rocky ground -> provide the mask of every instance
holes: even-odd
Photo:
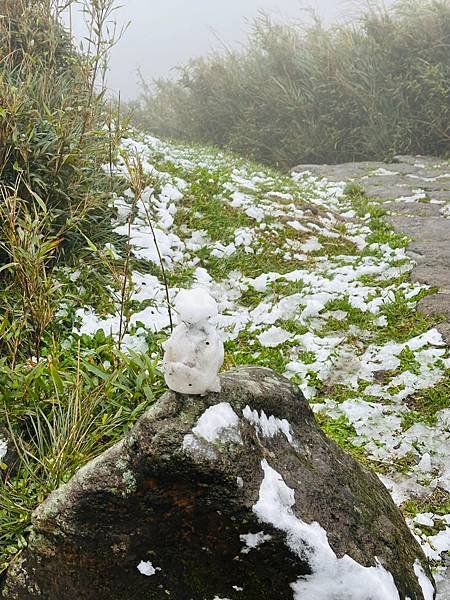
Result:
[[[411,238],[407,253],[416,263],[411,272],[411,279],[437,288],[436,293],[421,300],[418,306],[419,310],[430,315],[444,315],[448,318],[437,326],[446,341],[450,343],[450,184],[449,163],[436,157],[410,156],[397,156],[395,162],[390,164],[369,162],[351,163],[336,165],[301,165],[295,171],[303,171],[307,170],[316,175],[338,181],[354,182],[360,185],[369,198],[381,199],[389,213],[388,221],[398,230]]]

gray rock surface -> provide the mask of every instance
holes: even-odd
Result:
[[[336,165],[300,165],[293,171],[309,171],[315,175],[325,177],[331,180],[359,183],[369,197],[384,199],[384,205],[389,212],[389,220],[394,228],[412,238],[412,242],[409,247],[409,253],[416,263],[411,275],[413,280],[438,288],[438,293],[421,301],[418,309],[429,315],[443,315],[447,320],[438,326],[445,341],[450,344],[450,203],[450,162],[436,157],[412,156],[397,156],[394,163],[365,162]]]
[[[316,521],[326,530],[329,543],[339,558],[347,554],[364,566],[374,566],[377,559],[393,576],[402,600],[424,600],[413,566],[418,559],[430,576],[425,557],[386,489],[375,475],[362,467],[321,432],[303,395],[289,381],[267,369],[252,367],[237,369],[221,375],[222,393],[192,398],[168,392],[139,421],[124,439],[80,470],[69,483],[58,489],[35,511],[30,545],[10,568],[1,596],[10,600],[38,598],[42,600],[212,600],[216,598],[235,600],[281,600],[294,598],[291,584],[312,571],[309,561],[290,550],[285,532],[259,519],[253,508],[261,495],[264,460],[296,494],[291,514],[308,524]],[[234,426],[215,431],[211,420],[205,430],[205,415],[217,414],[217,404],[226,402],[238,417]],[[264,423],[263,413],[272,417],[272,436],[243,413],[248,405]],[[240,536],[263,531],[269,538],[257,548],[248,549]],[[144,561],[148,575],[143,575],[136,567]],[[360,599],[367,598],[362,589]]]

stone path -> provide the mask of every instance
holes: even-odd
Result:
[[[429,315],[443,315],[447,318],[438,327],[445,341],[450,344],[450,161],[444,161],[436,157],[410,156],[397,156],[394,163],[364,162],[335,165],[299,165],[294,171],[310,170],[313,174],[337,181],[355,182],[360,185],[368,196],[383,199],[385,208],[389,211],[389,220],[395,229],[409,236],[412,240],[409,246],[408,253],[417,264],[411,274],[412,279],[437,288],[437,293],[423,299],[419,304],[418,309]]]

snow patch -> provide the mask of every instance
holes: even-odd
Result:
[[[285,419],[279,419],[272,415],[268,417],[262,409],[261,414],[259,414],[257,410],[253,410],[247,405],[242,412],[244,417],[265,437],[273,438],[277,433],[283,433],[290,444],[295,446],[289,422]]]
[[[239,421],[239,417],[228,402],[222,402],[210,407],[201,415],[192,431],[195,435],[204,439],[211,443],[218,442],[232,442],[243,443],[238,429]]]
[[[293,552],[303,560],[307,560],[312,570],[312,574],[300,578],[291,585],[295,599],[312,598],[316,600],[328,600],[332,598],[344,598],[348,600],[399,600],[400,597],[391,574],[378,563],[376,567],[364,567],[347,555],[338,559],[328,542],[326,531],[316,522],[307,524],[295,515],[292,508],[295,504],[295,495],[293,490],[286,485],[280,474],[271,467],[265,459],[261,463],[264,474],[260,489],[258,502],[252,507],[254,512],[261,522],[267,523],[286,533],[286,543]]]
[[[263,532],[265,531],[259,531],[261,532],[244,534],[240,535],[240,540],[246,545],[240,552],[244,554],[248,554],[252,550],[263,544],[263,543],[272,539],[272,536]]]
[[[417,558],[414,564],[414,571],[421,587],[424,598],[424,600],[434,600],[434,586],[428,578],[419,560]]]
[[[151,576],[155,574],[156,574],[156,572],[162,570],[158,567],[154,567],[152,563],[149,561],[140,561],[140,562],[137,566],[138,571],[143,575],[147,576]]]
[[[8,450],[8,446],[7,442],[4,438],[0,438],[0,463],[2,460],[6,455]]]
[[[266,331],[258,335],[257,338],[263,347],[269,347],[273,348],[278,346],[293,338],[293,334],[279,327],[272,326]]]

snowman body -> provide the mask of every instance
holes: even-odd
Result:
[[[224,349],[223,344],[216,329],[209,320],[218,314],[217,305],[205,289],[197,288],[193,290],[184,290],[179,293],[175,302],[175,308],[178,314],[180,322],[174,329],[171,336],[164,345],[163,371],[166,383],[170,389],[180,393],[194,395],[203,395],[209,392],[219,392],[221,388],[218,373],[223,363],[224,357]]]

